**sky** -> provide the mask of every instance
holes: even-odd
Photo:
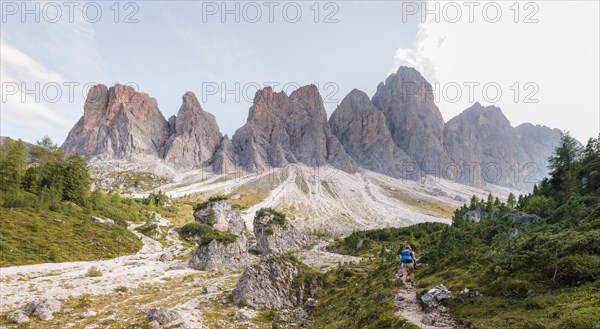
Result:
[[[195,92],[204,110],[214,114],[223,133],[230,136],[244,124],[255,92],[268,84],[289,94],[300,86],[313,83],[318,85],[329,115],[352,89],[358,88],[372,97],[378,84],[402,65],[416,67],[433,86],[437,104],[446,122],[475,102],[499,106],[513,125],[529,122],[569,131],[582,142],[600,132],[600,34],[600,7],[598,1],[463,2],[437,1],[363,1],[215,2],[209,1],[45,2],[1,1],[0,77],[2,88],[0,115],[0,134],[33,142],[47,135],[60,145],[82,114],[86,91],[93,84],[128,84],[156,99],[165,118],[176,114],[186,91]]]

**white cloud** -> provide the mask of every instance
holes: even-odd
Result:
[[[499,2],[503,14],[497,23],[489,23],[484,20],[493,16],[493,11],[485,18],[481,10],[483,3],[474,9],[473,23],[469,22],[468,8],[462,7],[464,16],[456,23],[449,23],[454,15],[444,16],[444,6],[449,2],[440,2],[440,22],[435,22],[430,14],[425,22],[420,24],[414,47],[397,49],[393,64],[414,66],[433,84],[439,99],[438,105],[446,121],[471,105],[473,101],[500,106],[513,125],[528,122],[544,124],[552,127],[570,130],[577,139],[584,140],[599,133],[599,51],[598,2],[582,2],[575,6],[565,2],[536,2],[534,7],[524,7],[524,3],[519,3],[519,23],[515,23],[516,8],[513,2]],[[493,84],[499,85],[502,95],[496,102]],[[453,101],[457,84],[463,96],[457,101]],[[470,91],[465,83],[480,83]],[[529,19],[537,19],[538,23],[524,23],[529,14]],[[526,102],[527,95],[533,100],[538,99],[537,103]],[[487,83],[491,88],[484,92],[483,87]],[[432,8],[434,2],[430,2],[427,8]]]
[[[97,47],[93,26],[76,15],[74,21],[70,22],[68,15],[63,15],[62,19],[55,23],[43,22],[39,23],[14,21],[4,24],[0,40],[1,54],[0,60],[2,91],[3,95],[1,104],[2,114],[0,119],[1,134],[33,141],[47,134],[57,143],[62,143],[68,132],[83,113],[84,95],[83,89],[86,84],[104,79],[104,62]],[[15,85],[17,90],[13,93]]]

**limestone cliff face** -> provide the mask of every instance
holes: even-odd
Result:
[[[443,140],[444,120],[438,108],[434,102],[431,85],[414,68],[400,67],[397,73],[389,75],[384,83],[380,83],[375,94],[372,99],[373,105],[384,114],[392,137],[396,145],[403,150],[425,170],[428,164],[442,163],[448,160],[443,147]]]
[[[396,177],[413,177],[408,168],[403,171],[402,166],[413,161],[406,153],[395,144],[389,129],[384,113],[376,108],[366,94],[360,90],[354,89],[344,98],[339,106],[332,114],[329,120],[332,132],[340,141],[349,155],[360,165],[364,168]]]
[[[207,164],[212,160],[215,151],[221,142],[222,137],[214,115],[204,111],[200,105],[195,95],[191,92],[187,92],[182,98],[182,104],[176,117],[173,119],[174,123],[170,123],[171,129],[171,134],[164,147],[164,160],[178,169],[190,169]]]
[[[158,156],[169,135],[169,126],[159,109],[155,100],[146,94],[135,91],[132,87],[118,84],[109,89],[103,84],[92,87],[88,93],[84,108],[84,115],[72,129],[62,147],[66,154],[73,154],[77,153],[84,156],[88,159],[96,158],[101,159],[123,159],[147,155]]]
[[[216,151],[212,161],[212,168],[215,173],[223,174],[224,173],[235,170],[237,167],[237,156],[232,142],[226,134],[221,140],[220,144]]]
[[[356,165],[330,130],[322,99],[317,89],[314,85],[299,88],[288,97],[284,92],[273,92],[270,86],[257,92],[246,124],[235,132],[233,139],[233,144],[238,157],[239,164],[249,170],[260,170],[270,167],[281,167],[291,163],[301,163],[311,166],[319,166],[330,164],[344,170],[351,171],[355,169]]]
[[[489,183],[527,190],[536,182],[547,174],[547,158],[560,140],[561,132],[543,126],[524,125],[514,128],[498,107],[492,106],[485,107],[476,102],[475,104],[451,120],[445,125],[444,136],[444,144],[449,157],[463,168],[457,181],[471,185],[481,185]]]

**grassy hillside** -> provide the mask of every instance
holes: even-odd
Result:
[[[0,266],[7,266],[38,263],[104,259],[134,253],[141,248],[141,243],[137,237],[126,229],[128,222],[138,222],[151,219],[154,212],[177,213],[177,209],[167,207],[169,199],[163,193],[151,194],[148,198],[137,200],[122,197],[115,193],[107,194],[99,189],[91,190],[89,173],[85,160],[78,155],[65,156],[59,148],[47,137],[35,144],[27,146],[24,142],[4,139],[0,145]],[[115,225],[106,225],[92,222],[92,216],[112,219]]]
[[[82,211],[74,211],[70,214],[47,210],[38,210],[31,208],[9,209],[0,207],[0,267],[50,262],[60,262],[105,259],[135,253],[141,248],[141,242],[136,236],[121,225],[108,225],[92,222],[90,216],[86,216]]]

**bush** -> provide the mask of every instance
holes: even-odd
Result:
[[[79,298],[78,303],[78,307],[84,308],[89,306],[91,305],[91,301],[87,296],[83,296]]]
[[[558,268],[557,277],[558,281],[565,284],[579,284],[588,281],[594,281],[600,274],[600,256],[594,255],[570,255],[560,259],[557,264]]]
[[[232,243],[236,241],[238,236],[234,234],[228,232],[224,232],[214,229],[211,228],[211,231],[206,234],[202,236],[202,238],[199,243],[200,246],[204,246],[209,244],[211,241],[215,240],[219,243],[226,244]]]
[[[209,203],[219,201],[225,200],[229,200],[229,197],[225,195],[216,195],[209,197],[207,201],[202,202],[198,204],[194,207],[194,212],[199,211],[205,209],[208,205]]]
[[[203,224],[196,222],[192,222],[194,223],[189,223],[183,226],[179,229],[179,233],[184,237],[200,236],[201,237],[213,230],[214,229],[210,226],[205,224]]]
[[[502,282],[500,285],[501,292],[504,296],[509,297],[523,298],[527,297],[528,293],[531,288],[531,284],[527,281],[515,279],[509,279]]]
[[[86,277],[98,277],[102,276],[102,271],[98,268],[94,266],[90,267],[86,273]]]
[[[119,286],[114,290],[117,292],[128,292],[129,288],[125,286]]]

